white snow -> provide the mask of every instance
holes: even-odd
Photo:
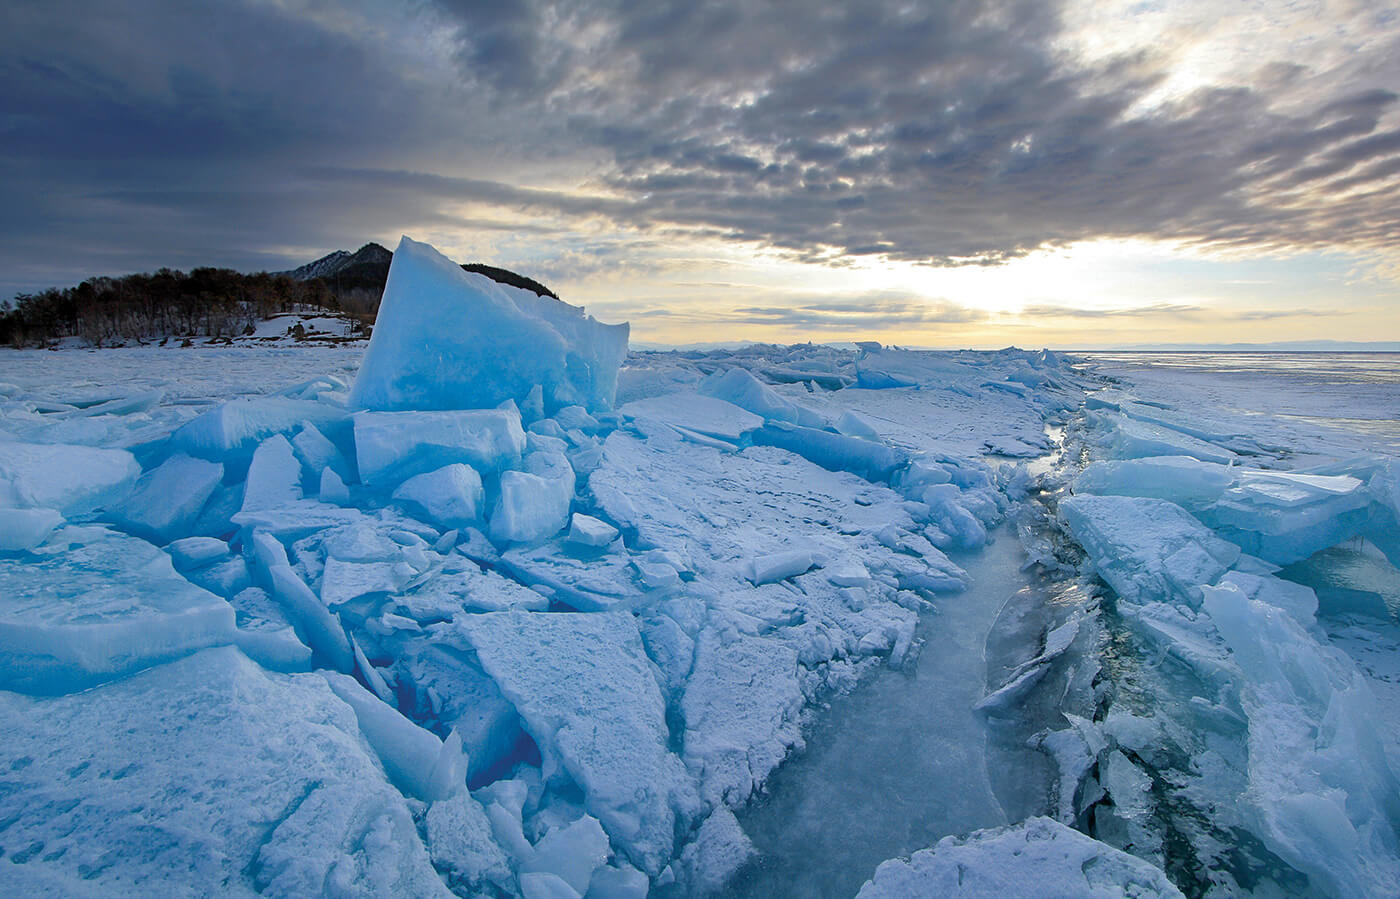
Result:
[[[12,895],[215,895],[301,897],[320,894],[329,882],[348,895],[451,896],[433,870],[403,797],[388,782],[366,747],[352,713],[317,675],[271,675],[230,647],[209,650],[85,693],[40,699],[0,692],[0,728],[7,734],[0,755],[9,789],[2,801],[7,827],[0,834],[0,879]]]
[[[1042,816],[1011,827],[977,831],[966,838],[946,837],[932,847],[914,853],[909,859],[884,862],[858,894],[859,899],[942,899],[949,897],[992,899],[1022,895],[1114,899],[1121,896],[1178,898],[1183,894],[1154,866]]]
[[[457,617],[455,624],[515,708],[544,757],[547,772],[562,768],[583,791],[587,810],[601,821],[614,845],[641,869],[655,876],[665,866],[675,849],[674,836],[677,823],[693,819],[700,810],[694,787],[677,757],[669,751],[664,704],[633,617],[628,612],[536,614],[512,611]]]

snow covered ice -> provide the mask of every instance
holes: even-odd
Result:
[[[1400,639],[1389,596],[1400,544],[1400,469],[1393,448],[1289,418],[1241,420],[1177,383],[1042,352],[946,353],[807,345],[628,354],[626,325],[603,325],[563,302],[489,282],[404,239],[369,347],[149,349],[7,353],[0,446],[0,888],[12,895],[702,896],[707,895],[1069,895],[1396,894],[1400,889],[1400,669],[1386,654]],[[1335,556],[1371,580],[1336,582]]]

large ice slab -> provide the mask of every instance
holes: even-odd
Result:
[[[726,401],[768,420],[785,422],[806,427],[823,428],[826,423],[823,417],[812,409],[785,399],[771,387],[759,381],[749,372],[741,368],[732,368],[722,373],[717,372],[699,386],[700,393]]]
[[[901,470],[909,464],[909,455],[902,450],[855,437],[781,423],[773,423],[755,431],[752,438],[756,445],[777,446],[802,456],[812,462],[832,471],[847,471],[871,481],[888,482]]]
[[[1239,472],[1236,485],[1224,491],[1219,500],[1201,513],[1202,519],[1224,537],[1241,546],[1245,551],[1279,564],[1289,564],[1362,533],[1371,518],[1371,496],[1360,479],[1347,475],[1327,476],[1293,472],[1252,470]]]
[[[752,795],[793,746],[801,743],[798,716],[804,700],[797,680],[798,654],[780,641],[744,635],[722,635],[712,627],[701,634],[692,673],[680,707],[686,723],[684,758],[701,783],[702,794],[708,802],[738,807]]]
[[[1009,896],[1086,897],[1110,899],[1126,896],[1177,899],[1183,895],[1155,866],[1047,818],[1038,817],[1010,827],[980,830],[967,837],[948,836],[931,848],[915,852],[908,860],[894,859],[882,863],[858,894],[858,899],[1002,899]]]
[[[110,513],[125,530],[162,543],[178,537],[188,536],[202,509],[221,482],[224,472],[223,464],[203,460],[180,454],[172,457],[140,477],[131,493]]]
[[[271,675],[230,647],[212,649],[82,694],[40,700],[1,692],[0,799],[0,882],[12,896],[154,896],[187,895],[282,896],[451,896],[435,872],[402,796],[389,785],[361,737],[353,714],[318,675]]]
[[[654,420],[734,443],[738,442],[744,433],[763,425],[762,418],[726,400],[691,392],[683,392],[629,402],[618,411],[625,416]]]
[[[475,649],[483,667],[517,709],[526,728],[544,754],[547,775],[552,766],[561,766],[584,792],[587,810],[602,822],[612,840],[640,868],[656,876],[672,856],[678,817],[682,823],[699,811],[695,788],[679,759],[669,751],[664,701],[646,656],[635,620],[629,612],[581,613],[511,612],[458,616],[453,623]]]
[[[1102,578],[1123,598],[1131,602],[1160,602],[1179,598],[1192,606],[1200,604],[1200,584],[1212,584],[1240,557],[1239,547],[1224,541],[1179,506],[1156,498],[1085,495],[1070,496],[1059,504],[1059,511],[1079,544],[1086,550]]]
[[[234,399],[198,416],[182,426],[171,435],[171,448],[197,457],[221,462],[232,461],[239,465],[246,462],[258,444],[274,434],[291,432],[304,422],[310,422],[322,431],[343,427],[346,417],[346,410],[330,404],[277,396]]]
[[[1121,415],[1096,415],[1090,412],[1090,418],[1108,428],[1107,443],[1113,456],[1124,459],[1158,456],[1186,456],[1206,462],[1225,464],[1235,458],[1235,453],[1228,449],[1160,424],[1142,421]]]
[[[73,691],[208,646],[234,642],[234,609],[224,600],[177,575],[168,555],[147,542],[99,527],[69,528],[58,531],[34,556],[0,559],[0,688],[47,694]]]
[[[385,485],[455,463],[465,463],[479,472],[492,473],[517,465],[527,444],[518,409],[508,408],[464,411],[405,412],[359,412],[354,417],[355,446],[360,477],[366,484]]]
[[[141,473],[141,468],[131,453],[124,450],[49,444],[34,444],[0,441],[0,482],[8,481],[17,501],[27,507],[54,509],[69,518],[102,508],[119,501],[130,490]]]
[[[1235,473],[1225,465],[1213,462],[1204,462],[1189,456],[1155,456],[1137,459],[1093,462],[1082,470],[1074,481],[1075,493],[1109,494],[1164,499],[1186,507],[1196,507],[1216,501],[1235,481]]]
[[[404,237],[395,253],[369,347],[349,398],[354,407],[383,410],[491,408],[509,399],[523,404],[534,385],[540,385],[549,412],[574,403],[597,409],[610,408],[614,397],[618,369],[626,355],[629,326],[601,324],[579,308],[533,292],[500,284],[482,275],[468,273],[429,246]]]

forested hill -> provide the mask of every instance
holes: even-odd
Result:
[[[185,272],[163,268],[154,273],[91,278],[72,288],[52,288],[32,294],[19,294],[10,302],[0,303],[0,345],[24,346],[77,337],[99,346],[105,341],[159,339],[170,336],[231,337],[254,332],[257,322],[279,313],[312,309],[341,311],[368,327],[374,323],[393,253],[377,243],[368,243],[355,252],[339,251],[287,272],[246,274],[229,269],[202,267]],[[500,282],[558,299],[557,294],[535,280],[501,268],[473,262],[462,267]]]

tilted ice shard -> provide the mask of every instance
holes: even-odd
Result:
[[[395,252],[371,341],[350,396],[352,407],[379,410],[429,410],[490,408],[510,399],[522,404],[536,385],[541,385],[546,412],[576,403],[595,410],[612,406],[618,369],[627,353],[629,325],[606,325],[584,314],[582,309],[534,292],[497,283],[482,275],[465,272],[430,246],[404,237]]]
[[[482,665],[517,709],[526,728],[545,755],[547,771],[558,765],[582,788],[586,810],[600,820],[616,848],[622,850],[633,863],[650,873],[659,873],[673,852],[676,827],[693,818],[700,809],[694,787],[678,759],[668,750],[665,706],[631,612],[557,613],[500,612],[456,617],[453,625],[472,644]]]

